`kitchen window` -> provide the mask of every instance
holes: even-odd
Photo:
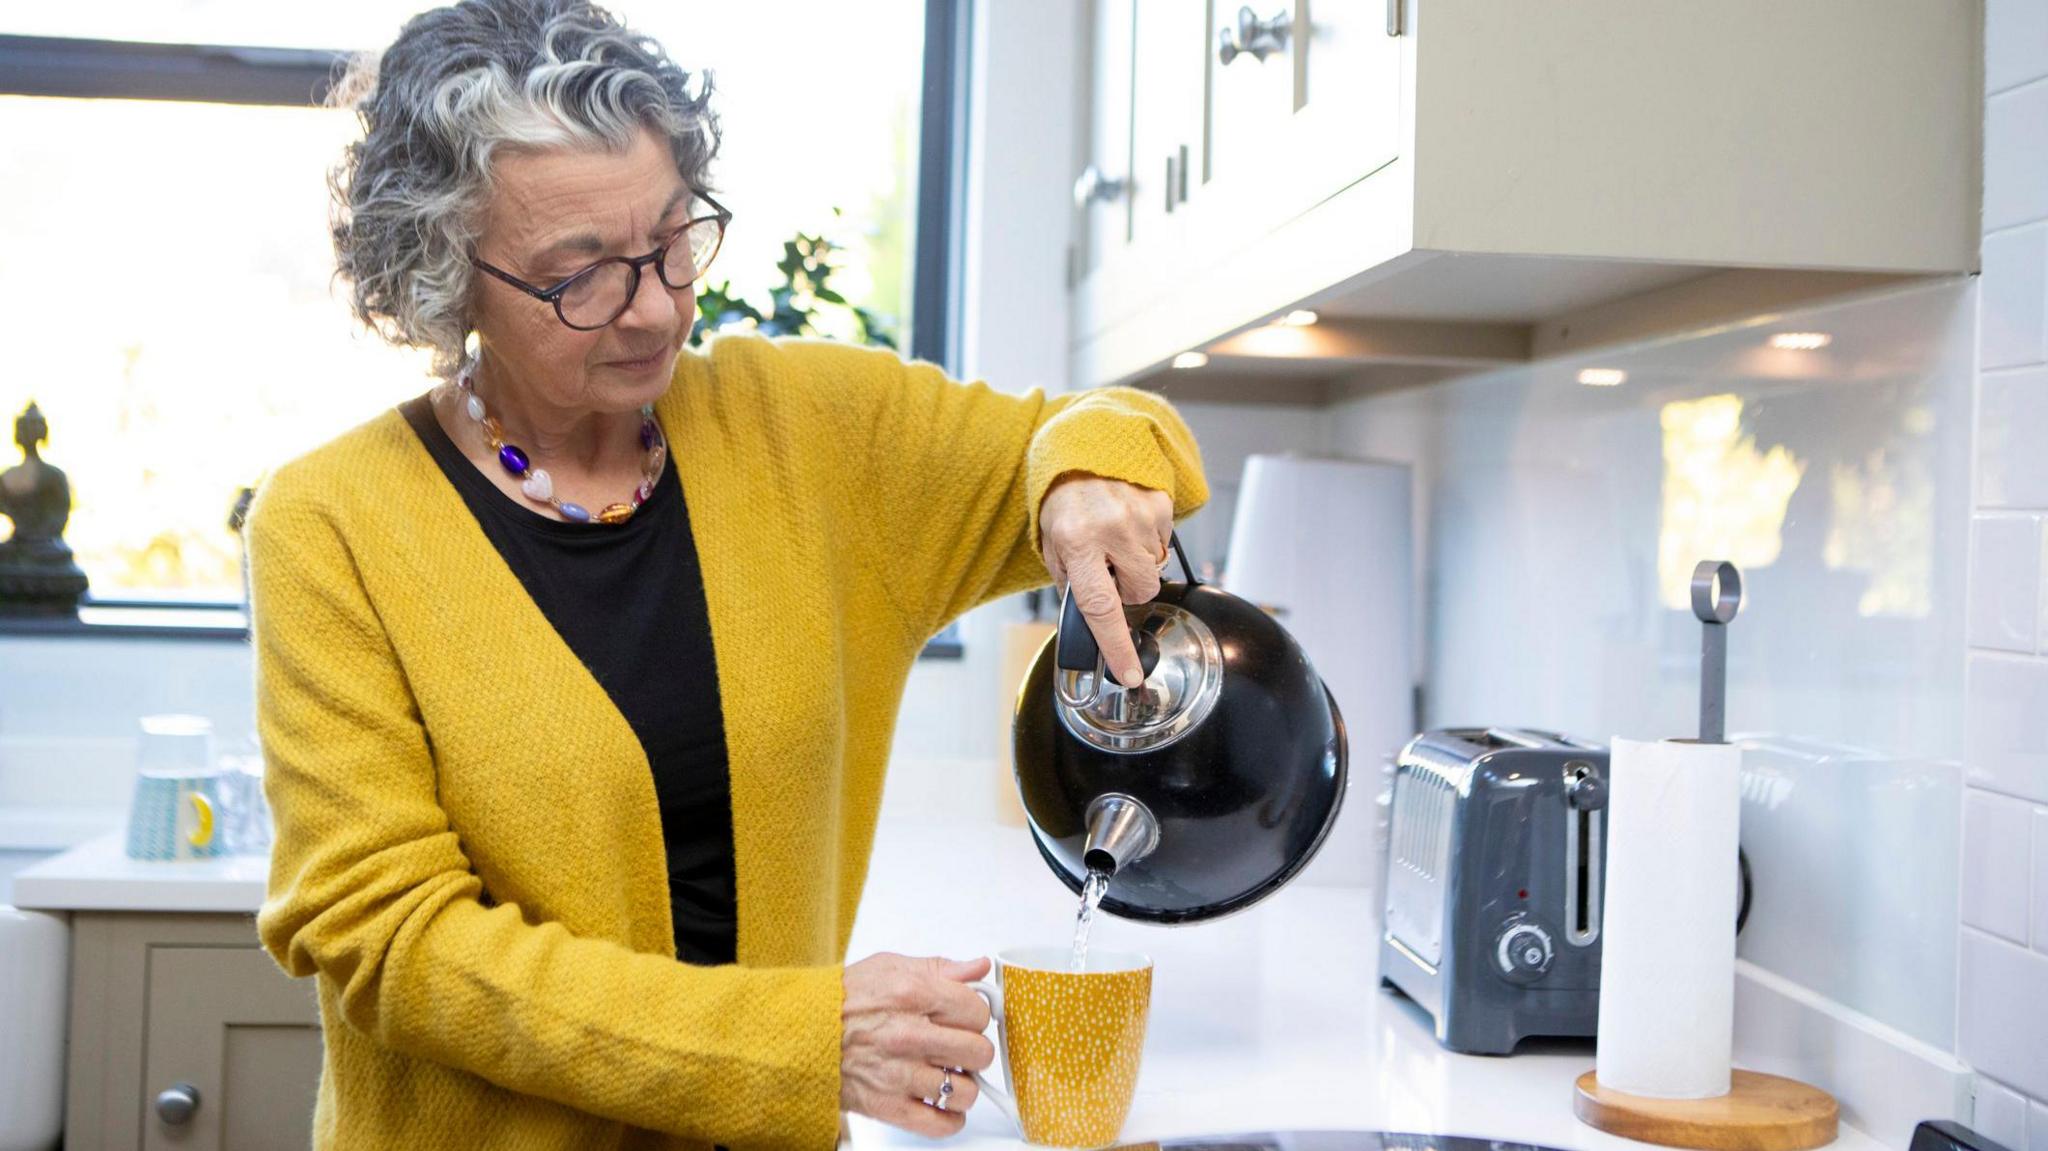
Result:
[[[33,398],[51,425],[45,455],[68,474],[75,502],[65,535],[92,584],[83,619],[166,624],[180,611],[212,607],[215,627],[239,628],[243,595],[239,538],[229,524],[238,496],[272,467],[428,386],[426,352],[392,349],[356,326],[333,279],[325,174],[356,130],[353,114],[311,102],[344,49],[382,47],[427,0],[363,0],[347,5],[285,5],[255,0],[114,0],[88,5],[39,5],[0,17],[0,313],[14,333],[0,398],[7,433],[0,468],[18,461],[11,423]],[[913,275],[921,244],[944,244],[951,207],[919,209],[921,138],[930,120],[924,91],[926,21],[959,8],[957,0],[874,1],[778,0],[775,4],[678,6],[644,0],[611,8],[656,37],[685,68],[712,71],[725,138],[713,178],[737,217],[712,276],[764,310],[783,243],[798,233],[823,234],[840,248],[833,288],[889,321],[901,347],[934,357],[948,291],[913,316]],[[950,119],[936,141],[950,153]]]

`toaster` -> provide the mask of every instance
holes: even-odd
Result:
[[[1393,788],[1381,957],[1382,982],[1398,989],[1433,1015],[1438,1042],[1456,1052],[1505,1055],[1530,1036],[1594,1036],[1597,1024],[1608,750],[1551,733],[1505,728],[1431,730],[1412,739],[1397,758]]]

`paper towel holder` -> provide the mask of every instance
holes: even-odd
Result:
[[[1575,1084],[1574,1113],[1582,1122],[1611,1134],[1660,1145],[1709,1151],[1809,1151],[1835,1141],[1838,1133],[1839,1103],[1827,1092],[1796,1080],[1734,1068],[1728,1095],[1701,1099],[1661,1099],[1628,1094],[1601,1086],[1594,1070],[1583,1073]],[[1733,562],[1705,559],[1696,566],[1690,584],[1691,608],[1703,625],[1699,743],[1725,743],[1725,722],[1727,627],[1740,609],[1742,593],[1740,574]]]
[[[1736,1068],[1731,1071],[1731,1090],[1727,1095],[1702,1099],[1656,1099],[1614,1091],[1598,1084],[1594,1070],[1583,1073],[1576,1082],[1573,1110],[1578,1119],[1604,1132],[1648,1143],[1707,1151],[1808,1151],[1834,1142],[1838,1134],[1838,1103],[1826,1091],[1795,1080]]]
[[[1739,571],[1732,562],[1724,560],[1702,560],[1696,566],[1689,585],[1692,611],[1702,624],[1702,665],[1700,685],[1699,743],[1725,743],[1725,719],[1727,628],[1739,611],[1742,599],[1742,585]]]

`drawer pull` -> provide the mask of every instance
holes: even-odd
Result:
[[[182,1125],[189,1121],[200,1105],[200,1093],[197,1087],[189,1083],[179,1082],[159,1093],[155,1102],[155,1108],[158,1116],[165,1124]]]
[[[1093,202],[1110,203],[1123,195],[1126,189],[1126,180],[1107,177],[1097,165],[1089,164],[1074,182],[1073,195],[1076,208],[1085,212]]]
[[[1285,50],[1287,38],[1292,30],[1293,19],[1290,13],[1284,10],[1262,21],[1251,7],[1245,5],[1237,13],[1237,26],[1220,28],[1218,38],[1218,57],[1221,64],[1228,67],[1240,54],[1248,54],[1262,63],[1268,56]]]

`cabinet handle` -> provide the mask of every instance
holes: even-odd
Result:
[[[1240,54],[1248,54],[1262,63],[1268,56],[1285,50],[1287,39],[1292,30],[1293,20],[1290,12],[1283,10],[1262,21],[1250,6],[1240,7],[1235,28],[1225,27],[1219,30],[1218,57],[1221,64],[1228,67]]]
[[[1075,181],[1073,188],[1073,197],[1076,208],[1084,212],[1094,203],[1111,203],[1124,194],[1128,182],[1122,179],[1107,177],[1096,165],[1089,164]]]
[[[159,1117],[165,1124],[182,1125],[188,1122],[200,1105],[200,1093],[198,1087],[186,1082],[179,1082],[159,1093],[155,1102],[155,1109]]]
[[[1398,37],[1402,35],[1404,30],[1404,0],[1387,0],[1386,12],[1387,22],[1386,29],[1388,37]]]

